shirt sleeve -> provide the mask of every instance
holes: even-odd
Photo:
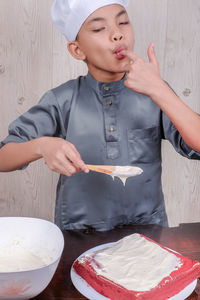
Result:
[[[173,146],[178,153],[187,158],[191,159],[195,159],[200,160],[200,153],[197,152],[190,148],[185,142],[180,134],[176,128],[166,115],[163,113],[162,112],[162,117],[163,135],[164,139],[167,139]],[[165,82],[174,93],[176,94],[176,93],[173,89],[169,84],[169,83],[165,81]]]
[[[195,159],[200,160],[200,153],[197,152],[190,148],[185,142],[180,134],[176,128],[173,124],[163,112],[162,115],[163,133],[164,139],[170,140],[169,141],[173,146],[177,152],[183,156],[188,158],[191,159]]]
[[[60,137],[64,138],[66,135],[65,120],[63,120],[62,110],[53,91],[47,91],[41,99],[38,104],[34,106],[29,110],[14,121],[9,126],[8,132],[9,134],[4,140],[0,142],[0,148],[6,144],[10,142],[15,142],[17,143],[26,142],[39,137],[46,136],[51,136]],[[65,104],[65,109],[69,109],[69,105],[68,108]],[[65,114],[67,117],[67,112]]]

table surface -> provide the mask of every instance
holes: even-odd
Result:
[[[77,257],[87,250],[99,245],[111,242],[115,242],[125,236],[135,233],[139,233],[144,235],[167,247],[176,251],[192,259],[200,261],[200,223],[190,223],[186,224],[182,224],[178,227],[168,228],[162,227],[158,225],[131,225],[119,227],[107,232],[95,232],[90,230],[80,231],[63,231],[65,242],[64,250],[57,270],[52,280],[46,289],[39,295],[32,299],[37,300],[80,300],[87,299],[76,290],[71,281],[70,276],[70,271],[72,264]],[[199,279],[195,291],[186,300],[200,300],[200,283]]]

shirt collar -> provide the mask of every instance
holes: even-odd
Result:
[[[126,76],[124,76],[121,80],[117,81],[109,82],[100,82],[95,79],[90,73],[89,71],[86,77],[86,80],[87,82],[90,86],[93,89],[98,93],[102,94],[104,96],[109,96],[110,94],[114,94],[118,93],[125,87],[124,85],[124,81]]]

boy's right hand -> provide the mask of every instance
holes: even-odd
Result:
[[[40,137],[39,149],[40,155],[44,158],[45,162],[47,165],[51,170],[56,172],[67,176],[71,176],[76,173],[83,171],[86,173],[90,172],[88,168],[81,158],[81,157],[79,153],[73,144],[61,138],[51,137],[42,137],[41,139]]]

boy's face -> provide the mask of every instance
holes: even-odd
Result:
[[[89,16],[80,29],[77,40],[78,45],[90,72],[94,78],[100,81],[109,81],[121,79],[124,74],[124,66],[129,63],[129,59],[120,54],[120,51],[126,49],[133,50],[134,46],[134,34],[132,26],[130,23],[126,10],[122,6],[114,4],[103,7],[97,10]]]

